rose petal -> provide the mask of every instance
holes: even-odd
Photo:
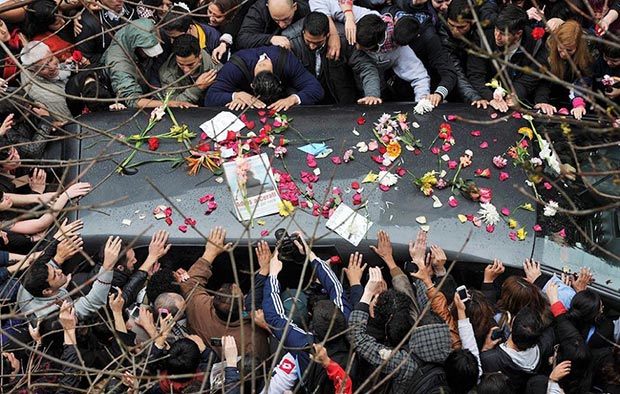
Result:
[[[490,116],[491,119],[496,119],[498,116],[498,114],[496,113],[492,113]]]
[[[337,255],[333,255],[335,256],[331,256],[329,259],[331,262],[337,264],[341,262],[341,260],[339,256]]]
[[[169,216],[165,218],[165,222],[170,226],[172,223],[172,221],[171,216],[170,218]]]
[[[360,183],[355,181],[351,183],[351,188],[355,190],[359,189],[360,187]]]
[[[542,227],[538,224],[536,224],[533,226],[533,230],[536,232],[538,232],[542,231]]]
[[[260,233],[262,237],[268,236],[269,235],[269,231],[267,230],[262,230],[264,231],[260,231],[262,232]]]
[[[432,147],[431,150],[432,153],[436,155],[439,154],[440,150],[440,148],[438,147]]]
[[[517,240],[517,236],[516,232],[512,231],[509,233],[509,237],[512,241],[516,241]]]
[[[563,238],[567,237],[566,236],[566,232],[564,228],[562,228],[558,233],[559,236]]]
[[[331,157],[331,161],[335,164],[338,165],[342,163],[341,158],[337,156],[333,156],[335,157]]]
[[[481,135],[481,132],[478,130],[473,130],[475,131],[471,131],[470,134],[473,136],[477,137]]]
[[[390,186],[384,185],[379,185],[379,188],[383,191],[388,191],[390,190]]]
[[[458,206],[458,201],[454,196],[450,196],[448,200],[448,205],[449,205],[454,208]]]
[[[504,181],[509,178],[510,178],[509,174],[506,172],[500,172],[499,179],[499,180],[503,182]]]
[[[186,225],[182,225],[178,227],[179,231],[183,232],[183,233],[187,232],[188,227]]]
[[[448,165],[449,169],[453,169],[457,168],[458,164],[456,161],[452,160],[448,162]]]
[[[486,227],[486,231],[489,233],[493,233],[495,229],[495,226],[493,225],[487,225]]]
[[[547,182],[544,182],[543,185],[545,189],[550,190],[554,187],[549,183]]]
[[[369,151],[373,151],[377,149],[378,149],[379,145],[377,141],[372,141],[368,143],[368,149]]]
[[[510,210],[508,208],[504,207],[501,209],[501,213],[505,216],[510,216]]]
[[[488,146],[488,142],[485,141],[481,143],[480,146],[481,149],[486,149]]]

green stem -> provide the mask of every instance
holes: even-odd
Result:
[[[453,178],[452,183],[451,191],[453,192],[455,187],[455,183],[458,176],[461,170],[462,166],[462,164],[459,164],[459,166],[455,175]]]

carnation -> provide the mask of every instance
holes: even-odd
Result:
[[[478,212],[478,214],[485,223],[489,225],[493,225],[497,224],[500,220],[500,216],[496,208],[493,204],[489,203],[480,203],[481,208]]]
[[[550,217],[555,216],[557,212],[557,208],[559,207],[558,203],[552,200],[549,200],[549,201],[544,208],[543,214],[546,216]]]
[[[387,186],[391,186],[397,183],[398,179],[398,177],[394,174],[393,174],[388,171],[380,171],[378,176],[378,180],[380,184],[380,185]]]

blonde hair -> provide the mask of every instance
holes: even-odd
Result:
[[[549,50],[549,57],[548,59],[551,71],[554,75],[563,80],[566,68],[566,61],[559,56],[558,43],[565,48],[575,46],[575,52],[572,59],[578,71],[582,73],[588,74],[591,59],[583,33],[581,25],[577,22],[573,20],[569,20],[558,27],[549,37],[547,43]]]

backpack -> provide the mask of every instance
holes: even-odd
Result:
[[[406,393],[409,394],[450,394],[451,392],[447,383],[447,379],[443,368],[441,365],[434,363],[426,363],[419,359],[419,358],[412,355],[415,359],[419,366],[415,377]]]

